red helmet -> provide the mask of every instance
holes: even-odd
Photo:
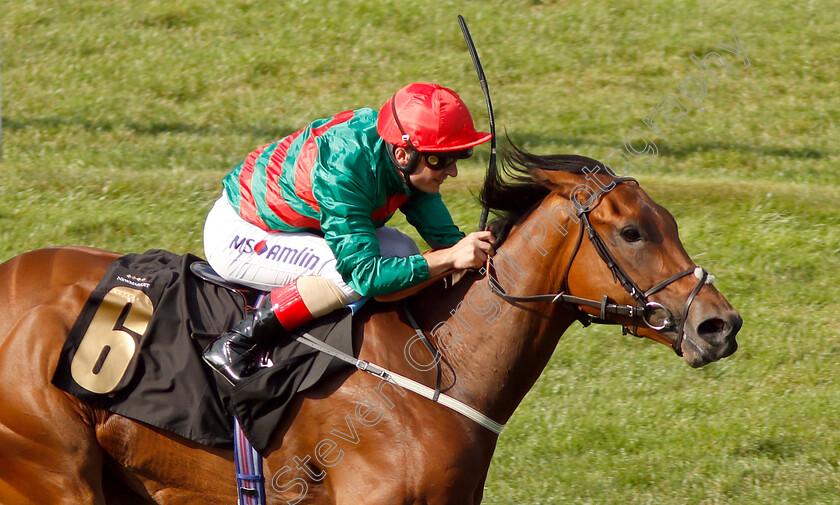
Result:
[[[397,91],[382,107],[379,113],[377,123],[377,132],[387,143],[400,147],[412,147],[419,152],[435,152],[464,150],[485,142],[491,139],[492,135],[486,132],[477,132],[467,106],[455,92],[438,84],[412,83]]]

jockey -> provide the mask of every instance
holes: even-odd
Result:
[[[235,386],[251,371],[260,347],[277,340],[296,327],[367,296],[378,296],[405,289],[449,270],[481,267],[492,252],[493,235],[487,230],[465,235],[456,227],[438,192],[446,178],[457,176],[457,160],[471,157],[474,147],[491,139],[491,134],[476,131],[469,109],[454,91],[436,84],[414,83],[402,88],[386,101],[379,112],[369,108],[346,111],[329,118],[318,120],[301,130],[256,150],[223,179],[224,192],[207,216],[204,232],[204,248],[208,262],[222,277],[269,292],[270,305],[252,313],[208,347],[203,360]],[[393,227],[383,226],[398,208],[433,249],[423,254],[411,238]]]

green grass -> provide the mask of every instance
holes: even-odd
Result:
[[[3,163],[0,167],[0,260],[39,246],[80,244],[127,252],[156,248],[201,254],[201,229],[205,213],[220,190],[219,179],[253,148],[295,130],[313,118],[360,106],[378,107],[395,89],[412,80],[438,81],[459,91],[485,129],[484,102],[454,16],[466,16],[487,72],[501,134],[538,153],[572,152],[600,158],[623,145],[624,138],[689,73],[699,72],[690,60],[731,42],[736,28],[751,62],[750,68],[718,49],[734,65],[706,95],[703,112],[692,107],[679,124],[666,126],[656,139],[658,159],[631,168],[648,192],[676,215],[687,251],[718,277],[717,284],[746,319],[736,355],[699,370],[690,369],[665,348],[602,328],[573,328],[564,336],[545,372],[503,433],[486,486],[485,504],[834,504],[840,502],[840,381],[835,370],[840,348],[840,169],[839,2],[736,1],[419,1],[407,3],[381,0],[304,2],[230,1],[9,1],[2,5]],[[479,212],[470,194],[480,182],[488,150],[481,149],[444,194],[458,224],[473,229]]]

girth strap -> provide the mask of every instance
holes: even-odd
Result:
[[[262,459],[260,455],[246,438],[237,418],[234,416],[234,457],[239,505],[266,505],[266,498]]]
[[[419,326],[406,304],[403,304],[403,309],[405,314],[415,331],[415,333],[420,339],[431,354],[433,356],[436,368],[436,383],[435,392],[432,400],[437,402],[440,394],[442,379],[441,354],[433,345],[426,335]]]

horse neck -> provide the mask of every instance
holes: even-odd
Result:
[[[546,238],[540,244],[548,253],[536,248],[520,230],[530,221],[527,220],[513,230],[493,259],[495,281],[486,275],[472,284],[457,304],[453,302],[441,304],[450,308],[448,318],[432,331],[454,378],[448,393],[460,398],[499,421],[506,421],[536,381],[550,358],[562,334],[574,320],[573,315],[563,307],[546,302],[509,303],[491,292],[491,282],[495,282],[508,294],[516,296],[556,293],[563,284],[564,267],[571,253],[573,239],[563,241],[562,235]]]

